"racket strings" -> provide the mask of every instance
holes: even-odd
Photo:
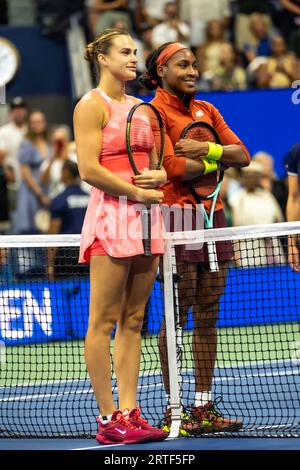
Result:
[[[156,169],[160,168],[163,155],[163,140],[162,131],[155,113],[150,109],[137,109],[133,115],[130,128],[130,143],[134,161],[137,167],[140,171],[146,167],[150,169]],[[147,153],[147,164],[145,167],[145,153]]]
[[[187,133],[184,138],[187,138],[201,142],[216,142],[216,139],[212,132],[211,133],[209,129],[197,127],[195,127],[190,129]]]

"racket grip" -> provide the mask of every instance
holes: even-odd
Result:
[[[144,254],[144,256],[148,257],[152,256],[151,249],[151,241],[149,240],[143,240]]]
[[[148,257],[152,256],[151,249],[151,214],[150,209],[146,208],[148,209],[143,210],[141,214],[142,229],[142,233],[144,252],[144,256]]]
[[[216,246],[215,242],[207,242],[208,259],[209,263],[210,272],[217,272],[219,271],[219,267],[217,257]]]

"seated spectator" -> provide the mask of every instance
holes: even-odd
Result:
[[[141,74],[145,71],[145,63],[146,59],[153,49],[152,42],[152,34],[153,26],[147,23],[143,23],[145,24],[140,25],[140,32],[138,36],[133,36],[137,49],[137,78],[134,80],[126,83],[126,88],[128,94],[139,95],[144,95],[149,93],[140,83],[138,79]]]
[[[272,39],[272,52],[271,56],[267,58],[265,63],[260,66],[257,71],[257,84],[258,88],[286,88],[291,86],[292,82],[298,78],[299,74],[298,66],[296,58],[292,53],[287,52],[286,43],[283,37],[277,36]]]
[[[244,69],[239,65],[238,65],[236,52],[234,50],[232,44],[228,43],[224,43],[220,48],[220,65],[217,69],[211,80],[211,84],[210,88],[213,90],[223,90],[227,91],[234,90],[243,90],[247,88],[246,73]]]
[[[272,156],[265,152],[261,151],[254,154],[252,158],[254,162],[255,161],[261,164],[262,168],[261,187],[271,192],[276,199],[280,207],[283,214],[285,214],[286,205],[287,201],[288,193],[287,185],[285,181],[279,179],[274,170],[274,160]]]
[[[281,13],[281,20],[279,26],[282,35],[287,39],[288,49],[292,52],[300,59],[300,0],[281,0],[281,3],[283,10]]]
[[[222,184],[220,190],[220,194],[219,192],[223,205],[223,209],[227,224],[228,227],[232,227],[233,223],[232,216],[232,209],[230,203],[229,205],[228,191],[229,179],[225,173],[224,175]]]
[[[89,194],[81,189],[78,168],[77,164],[69,160],[65,160],[62,167],[61,178],[62,182],[65,186],[65,190],[54,198],[51,202],[49,208],[51,215],[49,234],[76,234],[81,233],[81,231],[89,198]],[[52,278],[55,276],[72,275],[87,272],[87,267],[83,265],[78,265],[78,248],[61,248],[57,250],[51,248],[48,252],[48,275]]]
[[[206,37],[205,41],[202,46],[197,48],[195,54],[197,58],[199,65],[199,71],[201,75],[206,74],[205,76],[211,77],[215,72],[220,65],[220,46],[225,43],[224,30],[224,26],[222,21],[218,20],[212,20],[207,23],[206,30]]]
[[[230,5],[230,0],[180,0],[180,18],[188,24],[190,28],[190,40],[192,48],[196,48],[202,45],[205,40],[205,33],[208,22],[215,20],[223,22],[224,28],[228,27],[231,14]]]
[[[137,46],[137,69],[139,75],[145,71],[145,61],[148,56],[153,50],[152,39],[152,35],[153,27],[147,23],[143,23],[140,27],[140,32],[137,38],[134,35],[134,40]]]
[[[11,226],[10,210],[9,203],[9,192],[8,185],[11,181],[12,184],[15,180],[15,175],[12,167],[6,166],[4,163],[5,158],[3,153],[0,152],[0,235],[8,232]]]
[[[264,224],[269,224],[283,221],[283,215],[279,206],[274,196],[268,191],[261,187],[261,180],[263,172],[263,168],[258,162],[252,161],[248,167],[242,169],[242,180],[243,188],[232,198],[231,203],[233,218],[233,225],[238,226]],[[255,235],[252,240],[240,241],[235,244],[235,260],[237,265],[246,267],[270,264],[280,264],[285,262],[285,257],[283,248],[279,239],[255,239]]]
[[[269,29],[272,25],[272,21],[270,13],[271,9],[271,4],[272,0],[237,0],[236,2],[237,12],[235,16],[234,34],[235,38],[235,47],[239,52],[243,52],[245,44],[250,44],[255,45],[256,41],[251,30],[250,25],[250,21],[252,13],[259,13],[264,19]]]
[[[38,209],[42,207],[47,207],[49,203],[49,199],[46,193],[46,188],[40,183],[40,174],[42,162],[50,158],[51,152],[51,148],[48,139],[47,121],[44,113],[38,111],[34,111],[29,115],[28,126],[28,132],[24,141],[21,145],[19,153],[19,159],[21,170],[21,175],[22,179],[17,197],[16,217],[14,231],[18,234],[33,234],[38,232],[35,221],[35,215]]]
[[[164,9],[165,18],[163,22],[153,28],[152,33],[152,44],[154,49],[166,42],[179,42],[189,46],[190,42],[190,34],[188,25],[179,19],[179,14],[178,7],[176,2],[167,2]]]
[[[8,183],[9,195],[9,202],[11,210],[15,209],[17,193],[21,182],[20,167],[18,156],[19,149],[22,142],[27,131],[27,119],[28,109],[26,103],[22,97],[17,96],[12,99],[9,106],[9,122],[0,128],[0,157],[2,160],[5,167],[10,167],[14,174],[14,181],[10,179]]]
[[[270,56],[272,52],[271,43],[271,39],[269,35],[269,25],[266,19],[263,15],[257,14],[251,14],[249,22],[249,26],[254,38],[254,42],[249,43],[245,43],[243,49],[244,54],[247,63],[249,63],[259,56]]]
[[[164,11],[165,6],[170,0],[137,0],[136,4],[135,17],[136,26],[138,31],[140,32],[142,27],[143,23],[147,23],[153,27],[162,22],[165,18]]]
[[[128,7],[128,0],[91,0],[87,2],[88,21],[91,29],[90,33],[92,38],[96,36],[106,29],[112,27],[113,23],[119,20],[124,21],[126,25],[126,29],[130,31],[132,28],[132,21],[130,11]]]
[[[282,9],[280,20],[280,30],[283,36],[289,41],[291,35],[298,31],[300,27],[300,0],[280,0],[281,5]]]
[[[42,163],[40,180],[43,185],[47,186],[47,193],[50,199],[52,199],[60,193],[64,188],[61,178],[62,167],[65,160],[71,157],[70,150],[70,129],[66,126],[58,126],[52,131],[51,138],[51,147],[52,153],[51,157]]]

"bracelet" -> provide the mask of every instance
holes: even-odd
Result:
[[[223,147],[222,145],[211,142],[208,142],[208,146],[209,148],[208,152],[207,157],[208,158],[212,160],[217,161],[222,157],[223,151]]]
[[[218,164],[216,161],[208,159],[207,157],[206,157],[202,159],[202,161],[204,165],[205,169],[203,174],[208,174],[210,173],[218,170]]]

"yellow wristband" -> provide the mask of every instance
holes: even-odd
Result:
[[[223,147],[222,145],[210,142],[208,142],[209,151],[208,149],[208,151],[207,158],[217,161],[222,157],[223,151]]]
[[[217,162],[213,160],[210,160],[206,157],[202,159],[202,161],[205,167],[204,173],[202,174],[208,174],[212,172],[217,171],[218,167],[218,163]]]

